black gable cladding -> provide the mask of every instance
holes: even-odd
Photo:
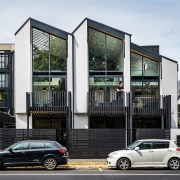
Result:
[[[68,34],[71,34],[69,33],[64,31],[49,25],[44,23],[31,18],[28,18],[24,24],[16,31],[15,35],[19,32],[28,21],[30,21],[31,27],[33,27],[43,31],[49,33],[58,37],[60,37],[64,39],[68,39]]]
[[[111,27],[98,22],[94,21],[90,19],[87,19],[87,25],[90,27],[97,29],[101,31],[103,31],[114,36],[116,36],[123,39],[125,38],[125,34],[131,35],[129,34],[124,32]]]
[[[159,45],[150,45],[152,46],[148,45],[146,46],[141,46],[142,48],[147,49],[147,50],[157,54],[159,54]]]
[[[66,32],[51,26],[46,24],[33,19],[31,19],[31,26],[38,29],[49,33],[56,36],[60,37],[64,39],[68,39],[68,34],[70,34]]]
[[[135,50],[135,51],[144,55],[148,57],[156,60],[160,62],[162,61],[161,55],[159,55],[147,50],[148,49],[142,48],[142,47],[137,45],[133,43],[131,43],[131,50]]]

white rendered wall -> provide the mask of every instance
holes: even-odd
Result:
[[[25,124],[26,116],[26,92],[31,92],[32,90],[32,86],[31,88],[32,82],[32,73],[31,60],[32,58],[31,53],[30,34],[30,21],[28,21],[20,30],[16,35],[15,38],[15,45],[16,43],[15,50],[15,80],[14,85],[15,83],[14,96],[15,97],[14,104],[15,108],[16,124],[16,128],[27,128],[27,125]]]
[[[74,125],[74,129],[88,129],[88,119],[86,114],[75,114],[74,117],[75,121]]]
[[[125,92],[130,92],[131,88],[130,90],[131,84],[131,79],[130,64],[130,56],[131,58],[130,47],[131,39],[130,35],[125,35],[125,51],[124,66],[124,88]]]
[[[85,128],[85,125],[86,127],[88,123],[87,108],[87,95],[89,87],[89,81],[88,83],[89,78],[88,71],[88,53],[87,34],[87,19],[74,33],[74,45],[73,43],[74,51],[74,115],[75,113],[74,120],[74,127],[77,128]]]
[[[67,92],[71,92],[71,108],[73,108],[73,61],[72,63],[73,58],[73,54],[72,47],[73,47],[72,42],[72,36],[70,35],[68,35],[68,50],[67,65]],[[74,117],[72,114],[72,122],[74,121]],[[73,123],[72,126],[71,128],[73,128]],[[68,106],[70,106],[69,103]]]
[[[177,88],[178,80],[177,63],[169,60],[163,57],[162,58],[162,72],[161,89],[161,95],[171,95],[171,107],[172,111],[171,112],[171,127],[173,128],[177,128],[178,124],[177,123]]]
[[[177,135],[180,135],[180,129],[170,129],[170,139],[173,140],[177,143]]]
[[[73,78],[72,80],[73,75],[72,72],[73,74],[72,59],[72,54],[73,56],[72,49],[72,36],[70,35],[68,35],[68,50],[67,65],[67,91],[72,93],[73,91]]]

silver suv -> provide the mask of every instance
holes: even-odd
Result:
[[[130,167],[134,168],[135,167],[168,167],[171,169],[176,170],[180,168],[180,148],[176,145],[174,141],[169,140],[155,139],[147,139],[143,140],[138,140],[126,147],[125,149],[112,152],[108,155],[107,159],[107,163],[108,167],[116,167],[119,169],[129,169]]]

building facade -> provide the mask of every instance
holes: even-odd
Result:
[[[29,128],[54,128],[60,131],[68,129],[97,129],[101,128],[122,129],[145,128],[178,128],[177,107],[177,82],[178,64],[177,62],[159,54],[159,46],[139,46],[131,42],[131,34],[116,29],[87,18],[86,17],[73,32],[69,33],[51,26],[33,19],[29,18],[20,28],[15,34],[15,66],[14,107],[16,119],[16,128],[27,128],[27,116],[29,123]],[[117,88],[120,81],[123,82],[124,92],[120,101],[117,96]]]
[[[14,112],[14,89],[13,91],[14,87],[14,73],[14,44],[0,44],[0,111],[4,112],[8,112],[11,114],[15,113]]]

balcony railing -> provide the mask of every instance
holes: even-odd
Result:
[[[107,95],[103,92],[105,91],[94,92],[91,91],[90,90],[88,98],[89,97],[88,111],[89,115],[118,115],[125,114],[126,112],[125,100],[128,98],[126,98],[127,94],[125,92],[124,96],[124,100],[123,101],[117,100],[117,96],[116,92],[112,92]]]
[[[140,114],[144,113],[149,114],[153,113],[154,114],[158,114],[162,112],[161,104],[162,98],[157,96],[151,95],[146,95],[142,96],[135,96],[133,99],[133,113],[135,114],[139,114],[140,112]]]
[[[71,105],[67,103],[69,103],[70,94],[64,91],[62,92],[31,92],[32,102],[31,111],[41,113],[46,112],[50,112],[55,113],[53,112],[61,113],[59,112],[66,113],[67,111],[69,105]]]
[[[136,96],[132,97],[130,93],[124,93],[124,100],[125,101],[121,102],[117,99],[117,93],[113,92],[106,94],[103,92],[89,92],[89,106],[88,104],[89,110],[88,108],[89,115],[98,115],[109,114],[114,115],[123,114],[130,111],[135,115],[141,114],[144,115],[160,115],[162,114],[167,116],[167,113],[169,113],[171,108],[171,100],[170,96],[160,96],[150,95]]]

